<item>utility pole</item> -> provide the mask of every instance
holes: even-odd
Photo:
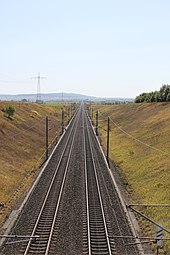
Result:
[[[106,159],[109,167],[110,167],[109,158],[109,151],[110,137],[110,117],[108,117],[108,121],[107,134],[107,148]]]
[[[46,117],[46,161],[48,158],[48,117]]]
[[[93,106],[91,106],[92,115],[91,113],[92,119],[92,123],[93,121]]]
[[[70,104],[68,107],[68,123],[70,120]]]
[[[72,119],[72,102],[70,106],[71,117]]]
[[[96,111],[96,136],[98,136],[98,111]]]
[[[62,135],[64,132],[64,111],[62,107]]]
[[[42,79],[46,79],[46,77],[42,77],[41,78],[40,73],[38,73],[38,76],[32,78],[32,79],[36,79],[37,81],[37,90],[36,103],[41,104],[42,102],[41,97],[41,93],[40,80]]]

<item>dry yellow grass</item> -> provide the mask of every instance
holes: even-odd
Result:
[[[126,132],[152,147],[145,146],[124,133],[111,122],[111,130],[110,157],[119,168],[125,186],[133,203],[161,203],[170,204],[170,198],[169,194],[170,188],[170,103],[153,103],[151,104],[140,104],[118,105],[106,106],[108,105],[97,105],[93,106],[94,110],[99,110],[99,133],[101,134],[103,146],[106,144],[106,138],[107,118],[109,115],[112,120]],[[0,211],[0,223],[9,211],[29,185],[38,167],[43,160],[42,156],[45,150],[45,118],[48,114],[50,120],[49,125],[50,130],[49,132],[50,142],[61,131],[61,108],[63,105],[56,104],[52,106],[48,105],[40,105],[28,103],[0,102],[0,194],[0,203],[5,203],[5,208]],[[143,212],[170,230],[170,210],[166,208],[140,208]],[[1,109],[5,106],[11,104],[16,108],[16,113],[13,120],[7,119]],[[149,224],[139,218],[144,230],[144,234],[153,235],[153,227]],[[150,147],[159,148],[158,149],[163,151],[161,152]],[[170,245],[167,241],[167,246],[170,251]]]
[[[94,111],[99,110],[99,133],[101,134],[103,146],[106,147],[106,132],[103,130],[107,128],[107,116],[110,116],[113,122],[111,120],[110,147],[110,158],[119,169],[122,179],[129,194],[132,203],[161,204],[170,204],[170,121],[170,103],[152,103],[150,104],[139,104],[117,105],[93,105]],[[148,209],[144,208],[138,208],[154,220],[170,230],[170,208],[157,208],[153,207]],[[140,219],[144,228],[144,232],[153,235],[154,227]],[[167,246],[170,251],[170,242],[167,241]],[[141,142],[138,141],[129,136],[130,135],[141,141]],[[121,129],[116,126],[117,124]]]
[[[45,158],[45,117],[48,116],[49,120],[49,144],[57,136],[59,137],[61,129],[61,107],[68,107],[60,104],[50,105],[41,105],[29,103],[4,102],[0,102],[0,177],[0,203],[4,203],[5,208],[0,211],[0,221],[1,223],[12,207],[29,185],[36,171]],[[7,118],[2,110],[6,105],[13,105],[16,110],[13,121]],[[69,119],[65,119],[65,125],[68,120]]]

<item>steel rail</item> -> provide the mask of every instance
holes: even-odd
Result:
[[[99,175],[100,174],[102,182],[104,185],[107,197],[108,197],[108,201],[112,209],[113,214],[112,215],[114,216],[114,220],[117,226],[117,229],[122,236],[123,236],[124,230],[121,228],[120,223],[116,215],[116,209],[112,204],[111,198],[109,192],[105,177],[101,167],[101,163],[99,159],[101,159],[97,156],[97,152],[96,148],[98,147],[101,149],[101,145],[100,144],[98,139],[96,139],[95,130],[92,125],[91,121],[88,115],[87,113],[88,122],[89,121],[90,123],[92,128],[90,129],[89,129],[92,134],[93,142],[94,140],[93,146],[94,144],[96,145],[93,150],[96,154],[95,160],[96,158],[96,165],[97,163],[99,167],[98,169],[102,171],[98,171]],[[114,191],[116,191],[115,193],[118,199],[117,200],[118,205],[119,203],[120,210],[124,215],[124,213],[121,201],[119,196],[117,192],[117,190]],[[129,254],[129,252],[126,247],[127,245],[124,241],[123,237],[122,239],[122,243],[124,247],[124,254]],[[140,251],[142,252],[144,250],[138,247],[135,252],[134,250],[135,254],[139,254],[139,253]],[[128,218],[124,217],[122,217],[122,223],[123,221],[126,225],[125,221],[127,220],[128,222]],[[116,236],[112,234],[108,236],[110,237],[111,239],[115,237]],[[103,151],[101,150],[102,156],[103,159],[105,159]],[[131,230],[133,234],[134,233],[134,238],[135,236],[135,234],[132,229],[130,227],[130,232]],[[142,253],[140,253],[140,254],[144,254]],[[103,188],[103,185],[102,186]],[[125,215],[126,217],[126,214]]]
[[[90,227],[90,223],[89,208],[89,204],[88,189],[87,173],[87,158],[86,151],[85,136],[85,132],[84,119],[84,115],[83,117],[83,131],[84,147],[84,154],[85,162],[84,160],[85,176],[85,183],[86,191],[85,189],[86,202],[86,206],[87,222],[87,227],[88,243],[88,254],[91,255],[91,244],[90,239],[91,241]]]
[[[34,235],[39,222],[44,209],[46,203],[49,196],[51,190],[54,183],[54,181],[58,172],[58,170],[61,164],[65,152],[67,147],[70,140],[71,137],[72,139],[72,133],[73,131],[75,135],[74,125],[72,125],[70,132],[70,133],[67,139],[60,158],[59,162],[57,166],[54,174],[50,185],[49,187],[46,195],[42,206],[36,222],[34,226],[34,228],[31,235]],[[24,255],[27,255],[28,254],[32,239],[31,241],[30,239],[25,250]],[[78,121],[78,116],[74,121],[75,124],[77,119]],[[46,252],[45,254],[47,254]],[[48,245],[49,247],[49,244]]]
[[[95,161],[94,159],[94,155],[92,147],[91,135],[90,136],[89,128],[87,128],[88,142],[89,140],[90,151],[92,158],[93,168],[95,176],[95,180],[97,187],[97,191],[100,203],[100,207],[102,215],[102,217],[104,228],[106,239],[107,246],[108,250],[108,254],[111,255],[112,255],[111,247],[109,237],[106,221],[105,216],[104,208],[102,199],[101,194],[98,178],[97,174]],[[88,127],[87,119],[86,119],[86,123]],[[90,239],[92,238],[90,237],[89,237]],[[100,250],[99,253],[100,255]],[[84,117],[86,118],[86,116]],[[89,227],[90,229],[90,226]]]
[[[118,220],[116,216],[115,208],[112,207],[112,211],[114,216],[115,222],[117,226],[117,228],[119,231],[121,235],[123,235],[122,232],[122,231],[119,224]],[[112,205],[111,200],[108,189],[107,188],[107,187],[104,176],[103,175],[102,170],[101,172],[102,180],[106,191],[107,193],[110,204],[111,206],[111,203]],[[126,254],[127,254],[126,245],[124,242],[124,239],[122,239],[122,241],[124,245]],[[98,157],[96,157],[96,162],[97,160],[98,165],[100,165]],[[94,130],[91,130],[92,134],[94,134]],[[95,137],[93,137],[93,135],[92,136],[94,139],[95,141]],[[92,149],[95,151],[95,148]],[[96,143],[97,145],[97,140]],[[109,237],[111,237],[110,235]]]
[[[69,154],[67,161],[67,165],[66,166],[64,175],[62,183],[60,190],[60,191],[57,204],[54,216],[53,221],[51,228],[51,229],[48,241],[47,246],[45,253],[45,255],[49,255],[48,254],[49,251],[52,238],[52,236],[56,220],[59,206],[61,202],[61,199],[63,191],[66,178],[66,177],[68,170],[69,165],[71,156],[73,150],[73,146],[75,139],[76,131],[77,127],[77,123],[76,122],[76,127],[74,131],[73,138],[72,136],[72,141]]]

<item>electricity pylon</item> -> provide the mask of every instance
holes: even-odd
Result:
[[[32,78],[32,79],[36,79],[37,81],[37,90],[36,103],[40,104],[44,101],[41,100],[41,93],[40,80],[42,79],[46,79],[46,77],[42,77],[41,78],[40,73],[38,73],[38,76]]]

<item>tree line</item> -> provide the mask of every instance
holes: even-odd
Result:
[[[147,93],[143,93],[139,95],[135,98],[135,103],[150,102],[170,102],[170,85],[167,84],[166,86],[165,84],[163,85],[162,86],[159,91],[156,91]]]

